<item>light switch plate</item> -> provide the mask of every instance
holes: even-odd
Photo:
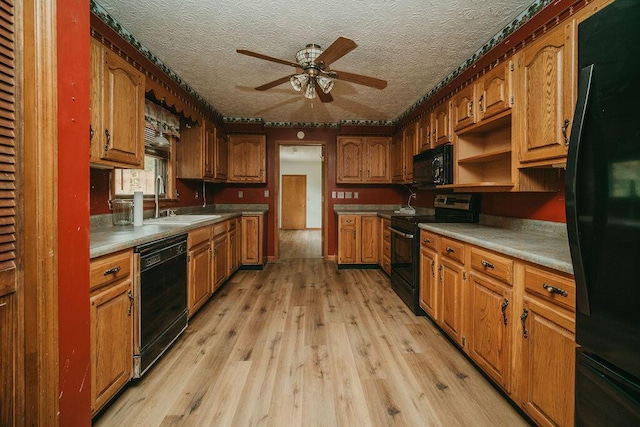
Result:
[[[238,192],[238,198],[243,198],[243,191],[241,190],[239,191]]]
[[[269,190],[264,190],[264,197],[269,197]]]
[[[337,194],[338,199],[344,199],[344,192],[340,191]]]
[[[332,191],[331,196],[332,199],[335,199],[336,197],[336,191]]]
[[[354,196],[353,197],[354,199],[358,199],[359,195],[358,192],[354,192]]]
[[[345,198],[347,199],[351,199],[352,197],[352,192],[346,192],[345,194]]]

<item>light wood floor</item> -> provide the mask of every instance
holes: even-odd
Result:
[[[426,318],[414,316],[390,288],[388,277],[379,270],[337,270],[335,264],[321,259],[297,259],[268,264],[264,271],[239,271],[191,321],[186,332],[142,380],[134,381],[97,422],[96,426],[259,426],[512,426],[527,425],[524,420]]]
[[[322,230],[283,230],[279,230],[280,248],[280,259],[315,258],[322,258]]]

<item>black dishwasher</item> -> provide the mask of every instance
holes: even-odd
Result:
[[[135,247],[135,252],[138,272],[135,289],[135,302],[136,316],[134,324],[134,378],[140,378],[178,337],[187,328],[187,234],[182,234]]]

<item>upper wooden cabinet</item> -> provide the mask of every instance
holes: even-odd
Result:
[[[201,122],[193,125],[189,128],[185,128],[181,130],[181,137],[180,141],[177,145],[178,149],[178,170],[177,177],[184,179],[204,179],[210,181],[225,181],[227,177],[227,149],[226,140],[218,135],[218,130],[216,126],[207,119],[202,119]]]
[[[90,50],[91,54],[91,87],[90,98],[91,113],[90,136],[90,162],[97,166],[106,167],[141,168],[144,160],[144,108],[145,76],[131,64],[92,38]]]
[[[420,152],[428,150],[432,147],[432,113],[430,112],[421,117],[418,123],[418,142],[417,140],[418,149]]]
[[[575,75],[576,71],[574,47],[575,22],[572,20],[555,28],[525,48],[517,64],[518,71],[516,88],[518,101],[514,111],[519,143],[519,160],[522,165],[541,166],[564,162],[568,151],[569,135],[576,91]]]
[[[419,152],[419,122],[410,124],[394,137],[391,154],[393,167],[392,180],[395,183],[411,183],[413,180],[413,156]]]
[[[266,137],[263,135],[230,135],[228,145],[229,159],[228,182],[245,183],[266,183]]]
[[[432,130],[434,134],[433,145],[436,146],[451,142],[453,138],[451,119],[451,101],[447,100],[436,107],[433,113]]]
[[[337,183],[391,183],[390,153],[390,138],[386,137],[348,137],[338,137],[337,146]]]

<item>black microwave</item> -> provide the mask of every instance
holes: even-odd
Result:
[[[432,187],[439,185],[453,184],[453,144],[445,144],[413,156],[413,183],[422,187]]]

